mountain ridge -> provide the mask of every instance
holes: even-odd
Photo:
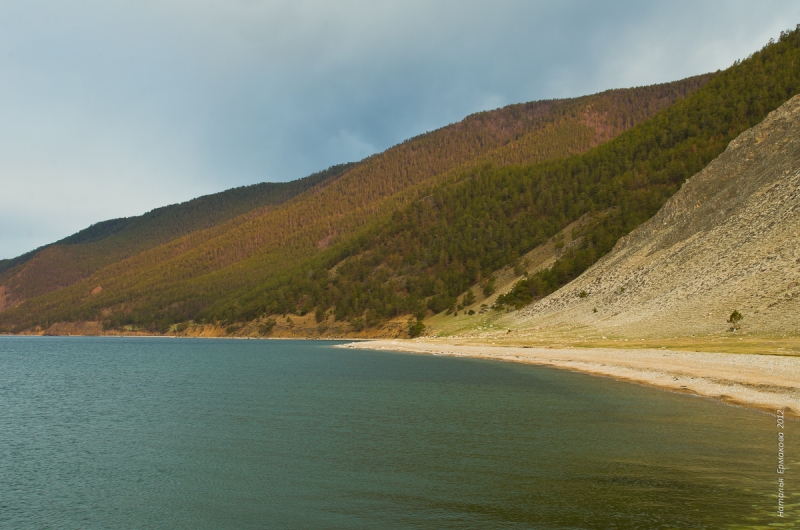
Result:
[[[198,197],[184,202],[157,208],[138,216],[113,219],[96,223],[76,233],[50,244],[40,247],[15,258],[0,260],[0,283],[5,283],[15,273],[15,269],[36,258],[39,254],[58,248],[86,245],[116,238],[123,248],[114,248],[112,257],[103,252],[101,259],[111,260],[124,258],[180,236],[223,222],[261,207],[279,204],[326,180],[339,176],[351,168],[353,164],[342,164],[298,180],[286,183],[264,183],[234,188],[219,193]],[[50,289],[40,282],[38,287],[46,289],[37,295]],[[60,265],[64,267],[65,256],[61,256]],[[168,227],[164,226],[163,219],[168,219]],[[144,238],[143,244],[136,243]],[[91,269],[92,264],[83,266]],[[77,274],[82,277],[87,274]]]
[[[21,305],[0,311],[0,330],[59,332],[65,323],[93,322],[110,333],[137,332],[188,334],[220,333],[245,336],[279,334],[313,336],[420,333],[431,315],[469,326],[470,317],[459,313],[481,302],[469,298],[471,288],[491,298],[500,271],[515,283],[496,297],[491,318],[505,318],[502,313],[559,294],[627,240],[622,239],[658,212],[690,177],[711,166],[744,131],[758,124],[800,90],[800,30],[793,30],[721,73],[667,85],[615,91],[570,100],[518,105],[469,117],[456,125],[417,137],[353,166],[339,177],[321,182],[277,205],[258,209],[201,230],[197,230],[101,268],[73,285],[25,300]],[[552,260],[543,254],[540,270],[527,270],[521,258],[538,249],[553,253]],[[627,107],[613,98],[638,98]],[[7,283],[0,285],[9,300]]]
[[[592,104],[607,111],[609,106],[603,98],[617,98],[625,94],[625,90],[612,90],[593,96],[587,96],[570,100],[555,100],[514,105],[496,111],[480,113],[468,117],[453,126],[411,139],[390,150],[384,155],[375,155],[350,167],[342,176],[346,174],[349,187],[340,178],[321,182],[296,195],[272,212],[266,212],[267,217],[272,216],[272,220],[260,220],[259,216],[241,217],[226,221],[233,235],[227,252],[219,250],[227,243],[221,242],[211,254],[207,251],[191,251],[194,246],[204,244],[197,239],[204,233],[207,242],[214,238],[215,228],[211,227],[202,233],[198,232],[181,236],[189,246],[179,238],[145,250],[141,257],[130,256],[117,263],[121,264],[133,258],[135,263],[142,263],[148,260],[164,263],[167,268],[171,266],[172,255],[179,247],[185,252],[195,252],[187,256],[189,268],[196,271],[206,270],[210,273],[252,257],[255,250],[270,244],[297,249],[306,248],[296,257],[286,257],[279,247],[266,262],[257,263],[250,267],[268,269],[283,261],[301,259],[314,253],[313,249],[334,243],[339,234],[358,227],[361,219],[368,219],[381,211],[378,203],[371,199],[369,193],[356,193],[359,189],[359,183],[368,179],[370,168],[377,166],[378,174],[387,167],[396,176],[392,182],[373,178],[373,197],[382,202],[387,195],[395,196],[401,203],[406,200],[396,193],[414,193],[409,180],[419,179],[420,174],[423,182],[433,176],[445,174],[459,164],[445,161],[431,167],[417,170],[416,177],[409,173],[415,170],[412,156],[410,169],[397,166],[399,161],[410,162],[401,154],[409,151],[416,154],[420,162],[426,159],[418,154],[436,148],[452,159],[454,155],[447,139],[458,130],[465,130],[475,137],[466,149],[465,162],[470,163],[474,158],[472,151],[488,144],[502,148],[502,143],[512,144],[509,150],[514,152],[514,160],[519,160],[521,155],[527,152],[524,144],[513,144],[521,139],[518,134],[526,126],[512,121],[522,115],[534,133],[542,131],[559,139],[559,135],[574,141],[563,149],[530,155],[534,157],[567,155],[576,149],[588,149],[595,140],[590,133],[585,135],[576,147],[571,131],[583,116],[576,116],[583,109],[582,105]],[[654,99],[654,106],[663,105],[707,82],[711,75],[704,75],[669,84],[634,89],[641,100]],[[19,295],[26,294],[25,288],[17,288],[8,271],[0,279],[11,305],[32,297]],[[615,130],[626,126],[627,122],[639,119],[633,111],[621,116],[612,114],[613,121],[609,123],[608,130]],[[43,274],[33,271],[17,271],[17,280],[24,280],[27,272],[28,284],[40,289],[46,282],[38,281]],[[288,210],[293,202],[304,201],[305,212],[297,212],[288,218],[279,212]],[[486,123],[488,132],[484,137],[473,133]],[[334,193],[335,198],[322,203],[314,199]],[[550,145],[559,146],[558,141],[538,142],[535,147]],[[74,277],[87,278],[96,273],[86,268],[90,275],[82,271]],[[64,263],[64,256],[57,256],[45,266],[50,266],[54,262]],[[229,256],[220,262],[207,259],[212,256]],[[29,287],[27,294],[35,296],[43,293]],[[566,120],[568,124],[566,133],[557,127]],[[90,290],[110,280],[102,277]],[[630,98],[629,106],[636,111],[636,98]],[[323,218],[321,223],[313,220],[315,215]],[[289,233],[289,241],[279,233]],[[156,271],[149,275],[166,274]],[[554,107],[557,112],[547,115]],[[392,206],[388,204],[384,209],[391,210]],[[357,196],[360,201],[352,202]],[[305,239],[297,243],[297,238]],[[238,268],[246,268],[246,263]],[[254,256],[256,262],[261,258]],[[80,302],[74,298],[72,303]]]

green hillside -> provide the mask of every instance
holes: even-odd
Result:
[[[147,232],[139,227],[134,234],[111,223],[96,233],[108,236],[93,242],[94,232],[77,238],[79,245],[58,244],[39,252],[35,258],[4,273],[6,292],[25,302],[0,314],[0,325],[15,329],[72,320],[104,320],[111,326],[134,325],[161,331],[173,323],[195,318],[214,318],[223,313],[226,320],[255,316],[266,301],[251,302],[255,292],[267,296],[264,285],[296,270],[306,270],[310,259],[319,264],[352,242],[353,237],[388,221],[394,212],[409,207],[432,186],[467,179],[488,162],[496,167],[554,159],[584,152],[640,122],[703,86],[712,76],[706,75],[668,84],[624,90],[615,90],[581,98],[520,104],[471,116],[463,121],[413,139],[347,168],[338,178],[329,178],[280,204],[210,223],[193,230],[175,231],[153,220],[154,236],[137,237]],[[140,251],[124,253],[115,247],[134,249],[132,241],[142,241]],[[54,292],[36,292],[37,285],[63,287]],[[62,267],[69,262],[90,263],[92,267]],[[178,235],[164,241],[158,233]],[[80,271],[65,279],[64,271]],[[97,255],[110,256],[102,264]]]
[[[212,320],[248,320],[259,314],[300,314],[317,309],[332,311],[336,319],[350,319],[356,327],[375,324],[394,316],[458,309],[459,297],[469,287],[482,279],[490,292],[492,273],[544,242],[577,218],[589,213],[593,219],[575,235],[580,241],[551,267],[518,283],[510,293],[499,298],[497,305],[519,307],[548,294],[576,277],[611,249],[617,240],[654,214],[683,182],[719,155],[729,142],[800,91],[800,31],[793,31],[712,79],[705,87],[645,122],[585,154],[538,164],[498,167],[489,164],[469,170],[467,177],[439,183],[426,191],[424,197],[396,211],[392,217],[283,278],[265,283],[262,287],[216,305],[202,316]]]

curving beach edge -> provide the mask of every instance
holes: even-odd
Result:
[[[491,346],[460,344],[434,339],[398,340],[364,341],[339,345],[344,348],[378,350],[477,358],[549,366],[614,378],[620,380],[653,386],[672,391],[694,394],[775,414],[777,410],[783,410],[788,417],[800,418],[800,357],[772,355],[690,352],[659,349],[564,348]]]

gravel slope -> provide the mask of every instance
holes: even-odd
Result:
[[[535,304],[500,319],[498,324],[518,329],[564,326],[587,326],[600,334],[646,337],[686,336],[727,332],[727,319],[735,308],[743,314],[742,331],[780,336],[800,334],[800,182],[800,96],[794,97],[756,126],[741,134],[719,158],[689,180],[651,219],[619,241],[614,250],[570,284]]]

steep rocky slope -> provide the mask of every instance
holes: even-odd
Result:
[[[744,315],[740,332],[782,336],[800,334],[800,132],[800,96],[794,97],[756,126],[739,135],[721,156],[692,178],[649,220],[618,242],[612,252],[564,288],[526,308],[499,319],[498,324],[518,328],[539,329],[572,328],[588,333],[651,338],[721,333],[729,331],[728,316],[736,309]]]

